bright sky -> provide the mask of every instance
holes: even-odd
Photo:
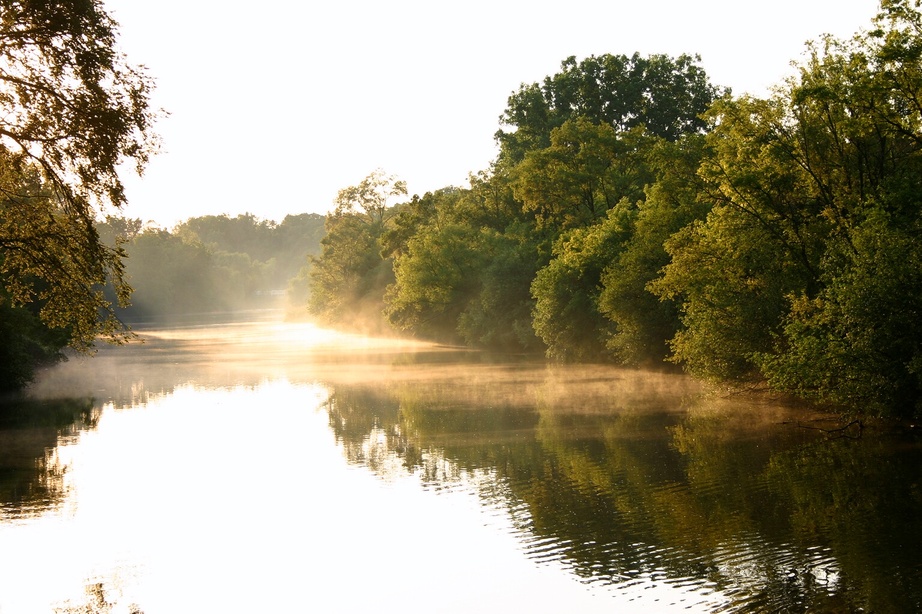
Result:
[[[609,54],[698,54],[713,83],[761,96],[790,71],[790,62],[802,56],[805,42],[827,32],[844,38],[868,26],[878,7],[877,0],[776,0],[770,3],[733,0],[565,0],[470,0],[466,2],[338,0],[322,3],[266,0],[242,2],[238,0],[104,0],[121,27],[121,42],[132,63],[146,65],[159,84],[154,103],[171,113],[159,126],[165,150],[152,161],[143,179],[127,180],[129,204],[122,214],[169,227],[194,215],[250,213],[279,222],[287,213],[328,212],[339,189],[356,184],[377,167],[406,181],[411,194],[467,183],[468,173],[486,169],[496,153],[493,137],[508,96],[523,83],[532,83],[556,72],[565,57]]]

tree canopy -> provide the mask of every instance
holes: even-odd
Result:
[[[158,144],[152,126],[158,114],[148,106],[153,83],[142,69],[130,64],[117,50],[117,26],[98,0],[57,1],[1,0],[0,5],[0,272],[3,309],[26,308],[43,326],[62,331],[67,343],[79,349],[88,349],[99,335],[115,341],[126,336],[102,290],[108,279],[116,285],[118,300],[126,300],[130,289],[124,281],[120,247],[103,245],[94,226],[97,213],[125,204],[125,192],[118,170],[129,160],[140,173]],[[20,359],[28,364],[34,359],[26,354]]]
[[[578,63],[574,55],[562,61],[560,72],[545,78],[542,83],[524,84],[508,98],[507,108],[500,117],[501,129],[495,134],[501,148],[500,159],[514,164],[522,160],[527,152],[547,148],[551,143],[551,132],[569,120],[581,117],[594,124],[607,125],[620,133],[642,126],[650,134],[673,140],[686,133],[703,131],[706,125],[701,116],[715,98],[719,97],[726,91],[710,83],[698,56],[682,55],[676,58],[661,54],[644,57],[636,53],[631,56],[607,54],[587,57]]]

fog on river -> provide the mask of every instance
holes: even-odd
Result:
[[[640,372],[595,365],[550,365],[533,357],[501,356],[404,340],[365,338],[272,319],[272,314],[253,314],[245,321],[140,329],[141,343],[102,348],[94,358],[76,358],[43,372],[25,399],[3,404],[0,421],[0,612],[415,612],[526,612],[915,611],[922,608],[922,498],[919,438],[880,427],[833,431],[832,418],[763,396],[717,395],[680,374]]]

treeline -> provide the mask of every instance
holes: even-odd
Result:
[[[871,28],[843,41],[828,36],[809,46],[797,73],[766,98],[738,97],[711,83],[696,56],[604,56],[565,60],[559,73],[513,92],[501,117],[498,157],[490,168],[470,177],[470,187],[445,189],[387,206],[406,191],[404,185],[379,172],[340,193],[336,210],[327,217],[321,255],[312,260],[309,310],[326,322],[354,326],[372,316],[402,331],[437,340],[515,351],[543,351],[555,359],[650,365],[670,361],[705,379],[741,384],[766,381],[772,388],[857,411],[897,416],[917,414],[922,396],[922,209],[922,18],[911,1],[885,1]]]
[[[170,231],[154,227],[145,227],[141,220],[113,217],[98,225],[103,241],[113,246],[118,240],[125,251],[125,273],[132,290],[130,305],[117,310],[121,317],[129,321],[151,318],[161,319],[196,314],[282,306],[290,282],[299,272],[309,255],[319,253],[324,227],[324,216],[317,214],[288,215],[280,223],[260,219],[249,213],[234,217],[215,215],[190,218]]]

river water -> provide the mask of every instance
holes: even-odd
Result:
[[[911,430],[872,426],[832,433],[828,417],[766,399],[713,394],[683,376],[621,370],[599,366],[562,366],[423,344],[343,335],[304,324],[257,321],[141,329],[142,344],[103,349],[93,359],[75,358],[43,373],[24,400],[0,407],[0,613],[191,612],[912,612],[922,610],[922,439]]]

